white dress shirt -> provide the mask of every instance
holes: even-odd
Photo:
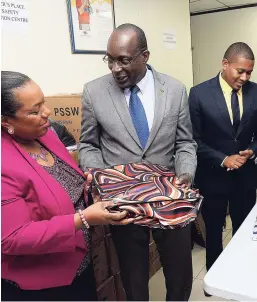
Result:
[[[140,90],[137,94],[141,101],[145,111],[148,123],[149,131],[151,130],[153,123],[154,117],[155,97],[155,93],[154,80],[153,75],[151,70],[147,69],[145,76],[137,85]],[[129,88],[128,88],[124,90],[124,94],[126,99],[127,104],[129,107],[130,95],[131,97],[131,92]]]

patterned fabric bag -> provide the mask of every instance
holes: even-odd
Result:
[[[171,229],[184,227],[191,222],[195,220],[199,211],[203,198],[199,194],[197,190],[184,188],[176,185],[176,175],[164,166],[142,163],[131,163],[133,164],[120,165],[105,169],[93,169],[91,172],[93,176],[93,182],[97,189],[103,201],[113,200],[116,205],[108,210],[111,211],[121,211],[125,210],[129,213],[128,216],[136,218],[135,224],[147,226],[154,228],[166,228]]]

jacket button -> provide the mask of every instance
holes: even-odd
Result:
[[[142,159],[145,159],[146,157],[145,153],[142,157]]]

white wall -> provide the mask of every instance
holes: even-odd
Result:
[[[65,0],[28,0],[29,16],[29,30],[24,33],[2,31],[2,70],[13,70],[22,72],[28,75],[40,85],[45,95],[53,95],[63,93],[81,93],[84,83],[110,72],[102,60],[102,55],[71,54],[66,2]],[[126,22],[133,23],[141,27],[146,33],[151,53],[150,63],[159,71],[173,76],[182,81],[189,88],[193,85],[190,27],[189,5],[188,0],[115,0],[115,10],[116,26]],[[177,36],[177,46],[175,50],[165,49],[162,43],[162,32],[168,28],[175,29]]]
[[[252,49],[257,59],[257,7],[252,8],[248,8],[209,14],[195,16],[191,17],[192,44],[193,48],[193,64],[194,84],[197,84],[215,76],[220,71],[222,58],[227,48],[234,42],[246,42]],[[252,75],[251,80],[257,82],[257,65]]]

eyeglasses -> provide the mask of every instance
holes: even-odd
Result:
[[[127,67],[142,54],[145,50],[143,50],[135,56],[130,59],[126,58],[121,58],[120,60],[116,60],[110,57],[106,54],[103,58],[103,61],[109,65],[109,66],[113,66],[115,63],[120,67]]]

